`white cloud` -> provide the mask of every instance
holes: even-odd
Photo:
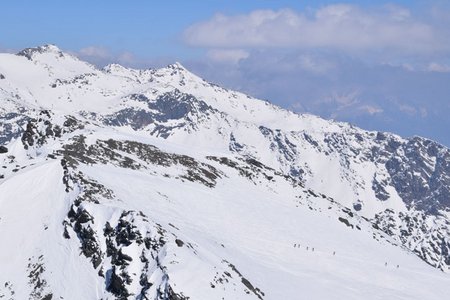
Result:
[[[233,63],[233,64],[237,63],[241,60],[246,58],[250,55],[248,51],[240,49],[212,49],[208,51],[207,56],[210,59],[216,62],[223,63]]]
[[[337,103],[339,109],[343,109],[347,107],[352,106],[360,102],[359,97],[360,92],[358,90],[354,90],[354,91],[348,93],[342,94],[333,93],[333,95],[330,101]]]
[[[363,105],[359,107],[358,106],[358,111],[359,110],[367,114],[372,115],[378,114],[383,112],[383,109],[380,108],[372,105]]]
[[[125,64],[127,65],[136,63],[137,60],[135,56],[130,52],[124,52],[119,55],[118,54],[117,61],[121,64]]]
[[[426,118],[428,116],[428,112],[426,108],[422,107],[421,109],[420,107],[420,114],[422,118]]]
[[[131,52],[122,52],[118,53],[112,52],[108,49],[104,47],[98,46],[89,46],[76,51],[70,53],[82,59],[99,66],[103,66],[107,64],[113,63],[117,63],[126,66],[133,66],[140,65],[142,66],[150,64],[150,61],[139,59]]]
[[[399,106],[399,110],[402,112],[411,116],[415,116],[417,113],[417,109],[409,105],[405,104],[400,104]]]
[[[443,64],[439,64],[434,62],[429,64],[427,70],[433,72],[439,72],[446,73],[450,72],[450,66]]]
[[[428,115],[428,111],[425,107],[421,106],[420,108],[418,104],[409,103],[408,101],[401,101],[395,97],[390,99],[390,102],[394,104],[400,112],[410,117],[417,117],[426,118]]]
[[[373,115],[382,113],[383,109],[375,105],[364,103],[360,99],[361,95],[361,91],[355,90],[347,93],[339,94],[333,93],[333,96],[328,100],[335,103],[336,107],[332,115],[335,119],[341,115],[351,115],[349,114],[358,115]]]
[[[112,58],[112,56],[106,48],[95,46],[89,46],[79,50],[78,52],[81,56],[88,57],[93,57],[101,59],[108,59]]]
[[[231,16],[219,14],[204,22],[197,23],[187,28],[184,33],[185,41],[191,45],[203,47],[222,48],[256,48],[260,47],[275,48],[326,48],[350,51],[383,50],[397,50],[412,53],[428,53],[439,50],[450,50],[449,36],[442,33],[431,25],[413,17],[408,9],[392,5],[370,10],[365,10],[353,5],[343,4],[323,6],[311,14],[293,11],[289,9],[273,10],[256,10],[248,14]]]
[[[334,63],[325,59],[316,57],[315,56],[303,54],[303,55],[298,56],[297,61],[299,67],[304,70],[317,74],[322,74],[331,70],[335,68],[336,67]]]
[[[387,4],[389,5],[385,5],[386,10],[389,14],[390,18],[391,18],[394,20],[401,21],[405,21],[411,18],[411,12],[407,9],[400,6],[395,5],[391,4]]]

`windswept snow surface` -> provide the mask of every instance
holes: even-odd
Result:
[[[224,89],[195,76],[178,63],[160,69],[136,70],[113,64],[100,70],[50,45],[22,50],[18,55],[0,54],[0,257],[0,299],[157,299],[161,300],[230,299],[446,299],[450,293],[450,150],[420,136],[407,139],[388,133],[363,131],[348,124],[325,120],[311,115],[298,115],[240,93]]]

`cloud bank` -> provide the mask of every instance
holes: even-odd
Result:
[[[438,51],[448,51],[450,47],[449,34],[430,23],[414,17],[408,9],[392,5],[386,5],[380,8],[369,10],[365,10],[355,5],[343,4],[325,6],[315,11],[305,12],[298,12],[290,9],[272,10],[258,10],[242,15],[229,16],[221,14],[217,14],[207,21],[197,23],[187,28],[184,34],[185,41],[192,46],[219,48],[294,48],[301,49],[324,48],[348,51],[401,51],[409,53],[428,53]]]

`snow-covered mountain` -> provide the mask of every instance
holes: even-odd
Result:
[[[196,76],[177,63],[161,69],[135,70],[112,64],[101,70],[51,45],[22,50],[17,55],[0,53],[0,299],[321,299],[447,299],[450,290],[450,149],[422,137],[404,138],[388,133],[364,131],[349,124],[325,120],[311,115],[299,115],[240,93],[219,87]]]

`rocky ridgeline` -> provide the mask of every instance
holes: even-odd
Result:
[[[181,300],[189,299],[182,294],[175,293],[170,283],[165,265],[166,245],[169,242],[175,243],[174,238],[170,235],[159,225],[152,222],[141,212],[114,209],[106,220],[102,213],[105,209],[101,202],[114,199],[115,195],[111,190],[77,170],[73,162],[83,163],[79,157],[71,157],[71,152],[65,152],[61,164],[64,170],[64,176],[63,181],[66,186],[66,191],[73,199],[65,221],[63,222],[65,239],[75,239],[79,241],[81,254],[89,260],[99,276],[105,279],[105,291],[113,295],[115,299],[142,299]],[[96,159],[94,155],[90,160]]]

